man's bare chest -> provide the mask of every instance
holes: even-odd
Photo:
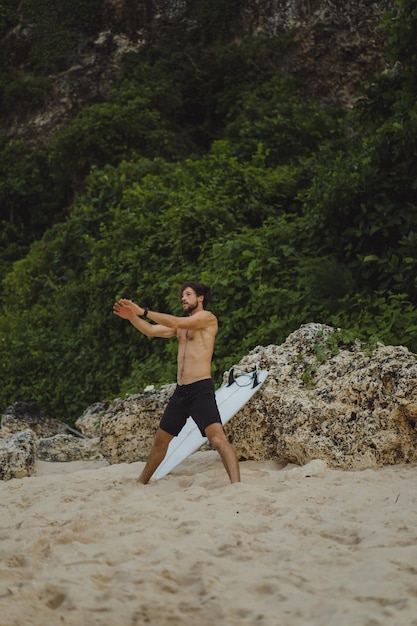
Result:
[[[204,337],[202,332],[198,330],[187,329],[182,332],[178,339],[180,347],[186,348],[188,345],[191,348],[196,349],[200,346],[205,345]]]

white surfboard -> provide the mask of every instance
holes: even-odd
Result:
[[[257,391],[266,379],[269,371],[256,369],[252,372],[246,373],[234,378],[234,371],[232,367],[229,374],[229,381],[216,390],[216,399],[223,426],[227,423],[248,401]],[[178,436],[173,438],[168,447],[165,457],[154,473],[152,478],[159,479],[165,476],[186,458],[207,442],[207,438],[201,435],[200,431],[192,418],[190,416]]]

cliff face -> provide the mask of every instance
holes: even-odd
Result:
[[[285,33],[293,34],[293,43],[289,46],[279,72],[284,73],[303,77],[302,97],[317,97],[325,104],[335,104],[350,107],[354,101],[359,86],[364,79],[384,70],[383,35],[380,25],[383,13],[393,6],[395,0],[351,0],[246,0],[231,3],[227,17],[228,37],[237,44],[244,39],[259,35],[272,37]],[[204,34],[212,32],[212,37],[221,23],[220,2],[216,19],[211,23],[208,17],[217,4],[201,0],[103,0],[99,29],[89,37],[83,39],[71,67],[49,76],[52,82],[52,89],[46,103],[35,111],[22,113],[12,113],[0,120],[0,132],[12,138],[21,138],[34,143],[47,140],[66,119],[76,113],[82,105],[105,100],[112,79],[119,74],[122,54],[140,50],[144,45],[160,44],[185,32],[196,37],[204,46]],[[31,47],[31,26],[22,16],[18,25],[6,35],[9,47],[15,45]],[[15,71],[25,71],[21,64]]]

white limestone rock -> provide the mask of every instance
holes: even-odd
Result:
[[[37,441],[36,436],[30,428],[25,430],[12,434],[0,441],[0,480],[8,480],[32,475],[35,469],[35,465],[37,448]]]
[[[2,416],[1,425],[1,436],[5,437],[23,430],[30,429],[39,437],[49,437],[65,431],[66,425],[45,415],[39,406],[33,402],[16,402],[5,409]]]
[[[87,461],[94,460],[101,460],[104,458],[98,450],[99,438],[91,439],[85,439],[66,434],[60,434],[49,438],[44,438],[39,440],[38,445],[37,458],[42,461],[55,462]]]
[[[337,329],[318,324],[309,324],[292,333],[281,346],[256,347],[239,365],[244,368],[252,367],[255,363],[271,372],[262,388],[226,427],[240,458],[262,460],[271,458],[303,465],[314,459],[323,459],[330,467],[355,470],[417,461],[417,362],[415,356],[404,347],[376,345],[373,350],[357,340],[349,345],[340,344],[336,351]]]
[[[103,403],[99,402],[87,408],[84,412],[81,417],[76,420],[75,424],[75,428],[88,437],[92,438],[99,437],[101,432],[102,419],[108,408],[108,403]]]
[[[176,385],[163,385],[158,391],[149,390],[139,394],[130,395],[123,399],[117,399],[109,408],[102,419],[100,438],[100,450],[106,460],[113,463],[144,461],[148,455],[161,417],[166,404]]]

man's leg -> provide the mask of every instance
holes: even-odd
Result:
[[[154,439],[153,446],[150,452],[144,468],[136,482],[143,484],[147,484],[155,471],[165,457],[168,446],[173,437],[174,436],[159,428],[158,429]]]
[[[230,479],[231,484],[232,483],[240,482],[240,473],[238,461],[234,448],[228,441],[223,429],[223,426],[219,423],[214,423],[205,428],[205,433],[210,442],[215,448],[219,454]]]

